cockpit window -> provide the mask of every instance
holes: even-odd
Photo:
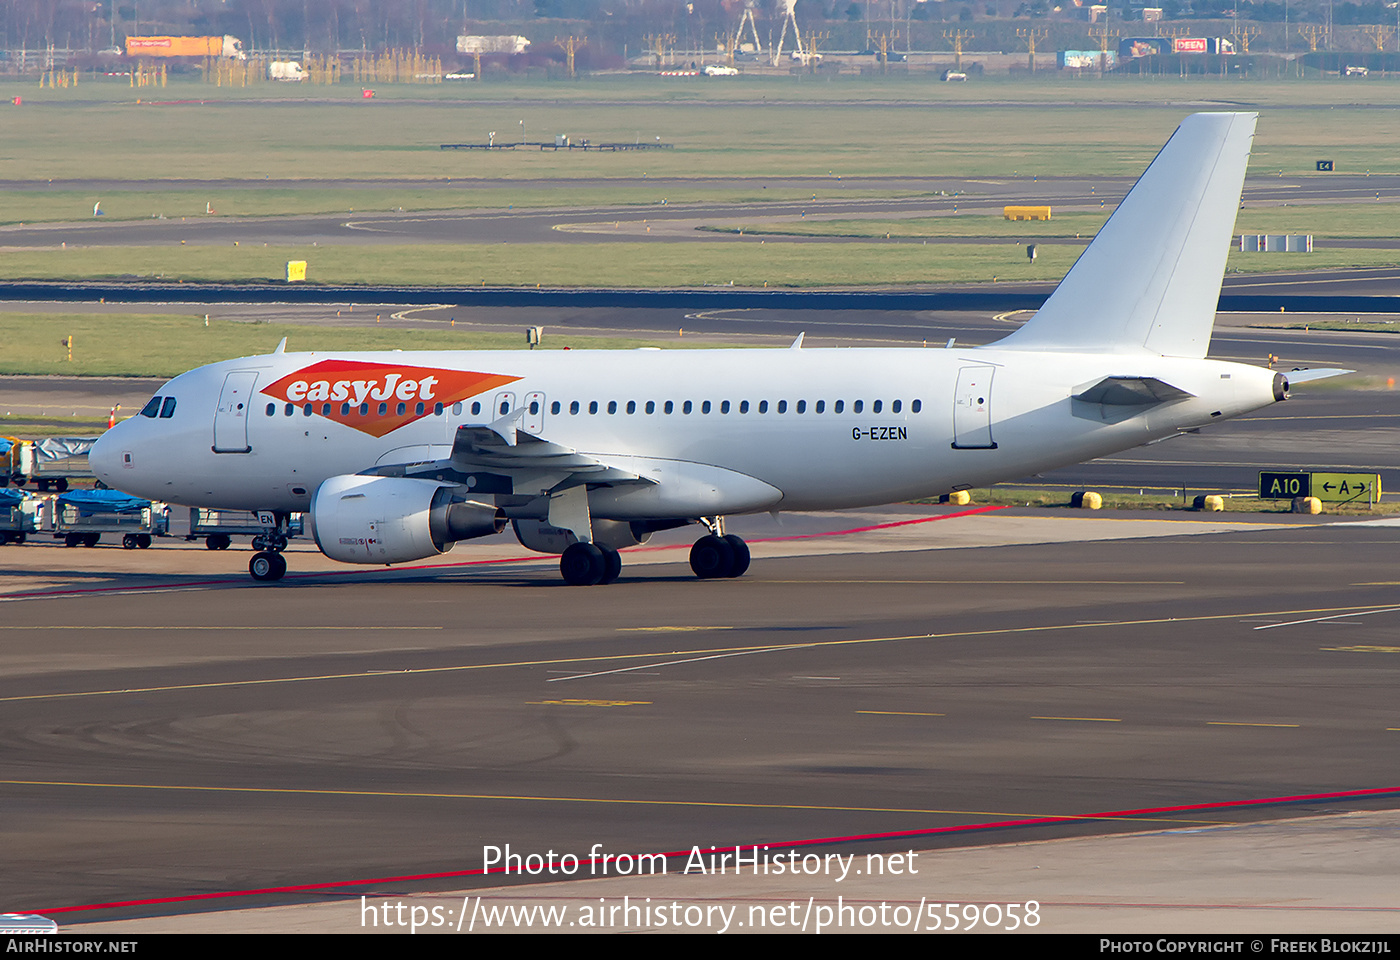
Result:
[[[163,397],[156,396],[151,399],[143,408],[140,412],[141,417],[154,418],[158,415]]]
[[[168,419],[172,417],[176,408],[176,400],[173,396],[165,398],[159,414],[160,418]]]

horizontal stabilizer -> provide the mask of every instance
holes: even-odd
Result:
[[[1133,353],[1200,359],[1207,352],[1257,117],[1254,113],[1193,114],[1183,122],[1043,306],[1029,322],[994,346],[1001,348],[1034,351]]]
[[[1142,406],[1189,398],[1195,395],[1152,377],[1113,376],[1105,378],[1087,389],[1073,395],[1073,399],[1090,403],[1119,406]]]
[[[1290,384],[1294,385],[1354,373],[1354,370],[1335,368],[1319,368],[1317,369],[1302,369],[1290,371],[1285,375]]]

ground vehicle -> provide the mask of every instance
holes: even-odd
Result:
[[[268,65],[268,79],[292,82],[304,80],[308,76],[298,61],[270,61]]]
[[[61,492],[67,490],[71,480],[93,478],[87,456],[97,437],[50,437],[32,441],[19,441],[12,449],[10,461],[16,464],[14,472],[9,475],[9,480],[19,487],[32,481],[37,490],[46,491],[52,488]]]
[[[74,490],[59,495],[53,503],[52,527],[54,539],[64,539],[66,546],[95,546],[103,533],[118,533],[122,535],[122,545],[128,549],[150,547],[153,537],[163,535],[168,531],[169,509],[165,504],[131,496],[116,490]]]
[[[36,498],[24,491],[8,489],[0,489],[0,544],[25,542],[28,534],[40,531],[44,524],[47,498]]]
[[[246,60],[247,56],[239,39],[229,35],[189,37],[167,36],[127,37],[125,41],[126,55],[130,57],[149,57],[153,58],[206,57]]]

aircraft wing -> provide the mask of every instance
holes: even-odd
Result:
[[[496,423],[458,426],[448,459],[381,466],[372,471],[381,475],[402,476],[462,483],[475,493],[540,496],[561,489],[577,485],[608,486],[623,484],[649,484],[657,482],[634,472],[621,469],[571,448],[516,429],[514,423],[516,416],[509,416]]]

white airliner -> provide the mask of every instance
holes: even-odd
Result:
[[[980,348],[812,349],[762,350],[475,352],[276,353],[211,364],[174,378],[134,417],[111,428],[89,454],[95,474],[110,487],[175,504],[260,511],[270,525],[248,567],[256,581],[282,578],[288,514],[307,512],[320,550],[350,564],[391,564],[436,556],[462,540],[499,533],[509,523],[526,548],[561,555],[561,575],[572,584],[610,583],[622,569],[618,549],[644,541],[654,531],[700,522],[709,530],[692,547],[690,563],[699,578],[740,576],[750,564],[745,541],[723,531],[726,514],[862,507],[958,491],[1094,458],[1242,414],[1287,398],[1288,380],[1271,370],[1205,359],[1257,116],[1223,112],[1187,118],[1038,313],[1008,338]],[[1294,380],[1335,374],[1310,370]]]

